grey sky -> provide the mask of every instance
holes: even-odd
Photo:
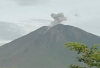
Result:
[[[63,12],[68,19],[68,21],[63,24],[67,24],[79,27],[87,31],[100,36],[100,30],[99,32],[100,26],[100,8],[99,10],[100,4],[100,0],[0,0],[0,21],[8,22],[17,23],[21,23],[23,21],[27,21],[33,19],[42,19],[53,20],[50,16],[51,13],[58,13]],[[33,23],[37,28],[39,24],[35,23],[34,21]],[[42,26],[47,24],[45,23],[43,23],[43,25],[40,24]],[[75,16],[76,12],[78,16],[77,17]],[[33,29],[35,29],[34,27]]]
[[[23,6],[27,6],[40,4],[46,1],[44,0],[11,0],[13,1],[19,5]]]

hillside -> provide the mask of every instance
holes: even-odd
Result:
[[[91,46],[95,43],[100,43],[100,37],[87,32],[79,28],[68,25],[65,25],[59,24],[57,25],[52,27],[48,29],[48,26],[45,26],[38,29],[37,30],[30,33],[9,43],[0,47],[0,67],[8,67],[25,68],[66,68],[66,66],[70,65],[68,64],[74,63],[76,62],[74,57],[76,56],[75,52],[73,52],[71,53],[68,49],[64,49],[64,47],[63,45],[67,42],[71,41],[73,42],[77,42],[84,43],[90,46]]]

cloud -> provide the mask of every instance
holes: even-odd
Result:
[[[39,4],[44,2],[44,0],[11,0],[13,1],[19,5],[24,6],[34,5]]]

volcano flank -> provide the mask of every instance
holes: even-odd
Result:
[[[19,68],[65,68],[71,64],[76,63],[76,59],[73,57],[76,57],[76,52],[70,52],[70,50],[66,49],[64,49],[64,44],[67,42],[75,42],[84,43],[88,45],[89,46],[91,46],[96,43],[100,43],[100,37],[87,32],[79,28],[73,26],[67,25],[59,24],[57,25],[56,25],[52,27],[48,30],[47,31],[48,27],[49,26],[44,26],[26,35],[11,42],[0,47],[0,66],[1,68],[4,67],[10,68],[14,67]],[[78,62],[77,64],[79,64]]]

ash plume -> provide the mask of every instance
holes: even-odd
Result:
[[[51,17],[55,20],[51,22],[51,26],[52,26],[62,23],[62,22],[67,20],[63,13],[59,13],[57,14],[53,13],[52,12]]]

